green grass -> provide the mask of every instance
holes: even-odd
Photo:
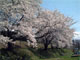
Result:
[[[71,58],[72,54],[71,50],[65,49],[55,49],[51,50],[53,49],[47,49],[49,50],[45,51],[41,49],[36,50],[31,48],[15,48],[17,49],[13,49],[13,51],[9,51],[5,49],[2,49],[1,52],[1,56],[2,54],[3,58],[6,58],[4,60],[8,57],[10,58],[7,60],[14,60],[18,59],[19,56],[19,60],[22,60],[23,57],[26,57],[25,60],[79,60],[78,57],[72,57]],[[3,60],[3,59],[2,58],[2,60]]]
[[[73,53],[72,52],[70,49],[50,49],[49,47],[47,51],[46,51],[40,48],[36,49],[31,48],[27,47],[25,46],[27,45],[22,45],[22,47],[20,48],[13,48],[12,50],[4,49],[0,49],[0,60],[19,60],[17,59],[22,60],[24,57],[24,60],[80,60],[79,57],[71,57]],[[25,42],[24,44],[26,44]],[[22,48],[23,47],[25,48]]]

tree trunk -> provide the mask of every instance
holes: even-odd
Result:
[[[44,50],[47,50],[48,48],[48,44],[44,44]]]
[[[54,48],[52,42],[51,45],[51,49],[53,49]]]
[[[13,44],[10,42],[8,42],[8,47],[7,48],[8,50],[12,50],[13,48]]]

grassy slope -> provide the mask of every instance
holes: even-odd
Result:
[[[55,50],[50,50],[46,52],[44,51],[39,53],[39,51],[36,53],[31,52],[33,53],[32,59],[35,60],[78,60],[78,57],[72,57],[71,58],[72,54],[71,50],[64,49],[64,54],[65,52],[64,56],[61,56],[60,51],[60,49],[53,49]],[[34,55],[37,54],[39,55]],[[61,53],[63,53],[62,51]],[[55,52],[55,53],[54,54],[54,52]]]
[[[14,49],[14,52],[7,51],[7,55],[13,58],[11,60],[15,60],[15,59],[13,59],[14,57],[16,57],[16,56],[20,56],[21,58],[22,56],[27,56],[27,58],[25,60],[78,60],[78,57],[71,57],[72,53],[70,50],[65,49],[64,50],[62,49],[62,52],[61,49],[53,49],[53,50],[49,49],[48,51],[45,51],[40,49],[39,50],[36,50],[31,48]],[[61,56],[61,55],[64,55],[64,56]],[[64,52],[64,53],[63,52]],[[62,54],[63,53],[63,54]],[[13,57],[12,56],[13,56]]]
[[[0,60],[16,60],[19,57],[19,60],[22,60],[23,57],[25,57],[25,59],[24,60],[79,60],[78,57],[71,57],[73,53],[72,52],[71,50],[68,49],[48,49],[47,51],[44,51],[43,49],[32,49],[32,48],[28,48],[27,46],[26,48],[13,48],[12,51],[11,50],[10,51],[6,49],[2,49],[0,50]],[[9,59],[6,58],[6,57],[9,57]],[[3,59],[1,59],[2,57]],[[5,56],[7,56],[5,57]]]

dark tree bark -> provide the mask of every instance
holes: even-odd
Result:
[[[44,50],[48,50],[48,44],[46,44],[48,43],[44,44]]]
[[[13,48],[13,44],[10,42],[8,42],[8,46],[7,49],[11,51]]]

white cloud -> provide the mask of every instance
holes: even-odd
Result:
[[[80,32],[74,32],[74,38],[72,39],[80,39]]]

